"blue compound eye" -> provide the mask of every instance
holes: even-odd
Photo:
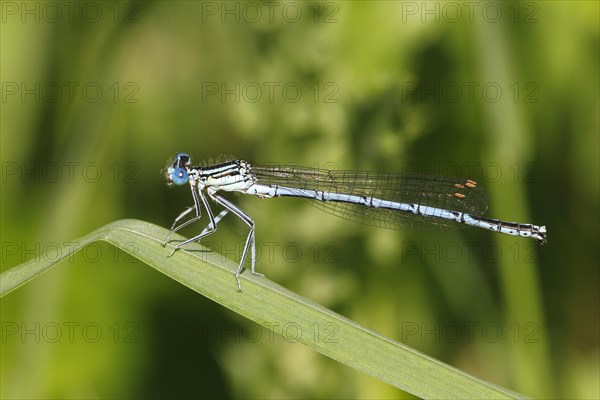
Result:
[[[171,174],[171,179],[174,184],[179,185],[183,185],[187,183],[188,181],[188,176],[187,171],[183,168],[175,168]]]

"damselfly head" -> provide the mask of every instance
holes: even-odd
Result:
[[[165,175],[167,180],[167,185],[169,186],[173,184],[179,185],[183,185],[188,182],[188,168],[191,162],[189,155],[185,153],[180,153],[176,155],[176,156],[171,166],[167,168]]]

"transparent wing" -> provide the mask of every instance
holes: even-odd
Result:
[[[316,190],[342,194],[372,197],[390,201],[434,207],[451,211],[465,212],[477,216],[482,215],[487,209],[487,192],[473,181],[461,178],[421,174],[401,174],[343,170],[337,171],[290,166],[252,166],[251,171],[256,176],[258,183],[271,186],[275,185],[295,188],[303,190]],[[432,228],[457,228],[465,225],[449,220],[420,216],[410,213],[387,209],[367,207],[363,205],[333,201],[328,202],[324,201],[310,200],[312,205],[336,216],[369,225],[391,229],[407,229],[426,230]]]

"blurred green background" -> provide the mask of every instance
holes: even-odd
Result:
[[[473,229],[425,232],[386,231],[341,220],[294,199],[261,200],[247,196],[229,197],[257,221],[258,270],[274,281],[391,338],[491,382],[539,398],[599,398],[599,7],[597,1],[500,2],[198,2],[6,2],[2,3],[1,49],[2,271],[35,257],[46,257],[54,249],[116,219],[138,218],[166,227],[191,201],[188,189],[167,189],[160,171],[176,152],[187,151],[197,163],[230,155],[256,163],[290,163],[331,168],[388,171],[420,171],[459,176],[480,181],[489,191],[489,217],[548,226],[548,244],[542,248],[532,241]],[[182,286],[109,245],[99,244],[69,259],[1,300],[0,394],[2,398],[215,398],[395,398],[411,396],[261,328]],[[247,230],[242,223],[228,216],[205,244],[237,261]],[[184,232],[188,236],[202,228],[198,225]]]

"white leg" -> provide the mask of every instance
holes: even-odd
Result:
[[[173,255],[175,251],[189,243],[196,241],[198,241],[204,237],[209,235],[215,232],[217,228],[216,222],[212,211],[205,197],[199,189],[196,194],[194,191],[194,196],[195,202],[197,201],[196,196],[199,197],[203,205],[206,210],[209,217],[209,224],[200,234],[193,237],[182,242],[177,244],[169,255],[169,257]]]
[[[239,277],[241,273],[247,254],[249,247],[251,250],[251,270],[254,275],[264,276],[263,274],[257,273],[255,269],[256,252],[255,247],[255,225],[253,220],[239,208],[223,197],[214,193],[208,192],[208,194],[214,201],[233,213],[249,226],[250,230],[249,234],[248,234],[239,265],[235,275],[239,291],[241,291],[241,285]]]
[[[171,235],[179,230],[192,223],[195,222],[201,218],[201,213],[200,202],[198,201],[198,197],[196,193],[194,185],[190,185],[194,201],[194,205],[190,207],[180,214],[175,220],[168,235],[163,243],[163,247],[168,243]],[[179,226],[175,227],[177,223],[184,217],[193,210],[197,211],[196,212],[196,216],[181,224]]]

